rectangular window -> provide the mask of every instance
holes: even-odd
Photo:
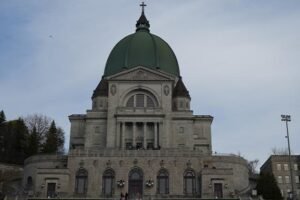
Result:
[[[298,164],[294,164],[294,170],[297,171],[298,171]]]
[[[85,190],[86,178],[81,177],[77,179],[77,193],[80,194],[84,194],[85,192]]]
[[[285,183],[290,183],[290,177],[289,176],[285,176]]]
[[[277,166],[277,170],[280,171],[281,171],[281,164],[279,164],[275,165]]]
[[[132,149],[133,147],[131,142],[127,142],[126,145],[126,149]]]
[[[283,183],[282,176],[278,176],[278,180],[277,178],[278,183]]]
[[[144,107],[144,95],[142,94],[137,94],[136,97],[136,107]]]
[[[103,102],[104,101],[100,100],[99,107],[103,107]]]
[[[147,106],[148,108],[152,108],[155,107],[153,100],[148,96],[147,97]]]
[[[104,181],[104,186],[105,184],[104,190],[104,194],[110,196],[112,193],[112,183],[113,185],[112,180],[111,178],[105,178]]]
[[[140,149],[143,148],[143,143],[139,142],[137,143],[136,144],[136,149]]]
[[[184,127],[179,127],[179,133],[184,133]]]
[[[295,176],[295,183],[299,183],[299,176]]]
[[[288,171],[288,164],[284,164],[284,170],[287,171]]]
[[[147,145],[147,149],[154,149],[154,147],[153,142],[148,142]]]

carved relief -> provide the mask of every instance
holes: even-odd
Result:
[[[160,166],[163,167],[164,167],[165,162],[163,161],[165,160],[161,160],[160,162]]]
[[[188,162],[186,164],[188,168],[191,168],[192,163],[191,162],[189,159]]]
[[[142,69],[137,69],[139,70],[132,71],[128,73],[117,76],[112,78],[112,79],[119,80],[170,80],[170,78],[168,77],[162,76],[158,74],[153,73]]]
[[[97,167],[98,165],[98,160],[94,160],[93,163],[94,167]]]
[[[132,78],[138,80],[142,80],[140,79],[144,80],[147,80],[147,74],[143,71],[141,70],[139,70],[135,72]]]
[[[108,168],[109,167],[111,166],[111,161],[109,159],[106,164]]]
[[[79,164],[79,165],[81,169],[84,165],[84,161],[82,159]]]
[[[164,93],[167,97],[169,95],[170,89],[168,85],[165,85],[163,89],[164,91]]]
[[[113,96],[117,93],[116,92],[117,89],[115,84],[111,85],[110,91]]]

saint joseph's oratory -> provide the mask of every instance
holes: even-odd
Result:
[[[120,40],[115,46],[108,57],[102,78],[92,94],[92,107],[84,114],[73,114],[68,117],[71,123],[70,138],[70,148],[67,155],[38,155],[28,158],[25,162],[23,185],[29,196],[36,197],[71,197],[108,199],[119,198],[121,193],[128,193],[130,198],[134,199],[139,196],[144,199],[185,198],[233,198],[248,192],[249,188],[247,161],[236,155],[212,155],[211,128],[213,117],[209,115],[194,115],[190,107],[191,97],[183,81],[175,54],[166,41],[150,32],[150,25],[142,9],[142,13],[136,24],[136,31]]]

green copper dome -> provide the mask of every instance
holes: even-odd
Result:
[[[133,68],[137,66],[143,66],[149,68],[149,69],[160,70],[179,76],[180,75],[178,63],[176,57],[174,53],[170,47],[164,40],[159,37],[155,35],[150,33],[149,29],[150,25],[143,12],[141,16],[137,22],[136,27],[136,32],[127,36],[117,43],[111,52],[106,63],[104,74],[104,76],[109,76],[120,72],[127,69]]]

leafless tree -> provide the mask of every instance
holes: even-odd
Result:
[[[271,150],[273,155],[288,155],[288,149],[287,148],[283,148],[273,147]]]
[[[251,175],[253,175],[257,174],[257,170],[256,169],[258,165],[259,161],[260,160],[256,159],[254,160],[248,161],[248,167],[250,176]]]
[[[46,134],[49,129],[50,125],[50,124],[52,120],[51,118],[41,114],[31,114],[23,118],[27,127],[29,131],[29,133],[33,133],[32,132],[34,128],[35,127],[38,134],[39,138],[41,142],[43,141]]]

